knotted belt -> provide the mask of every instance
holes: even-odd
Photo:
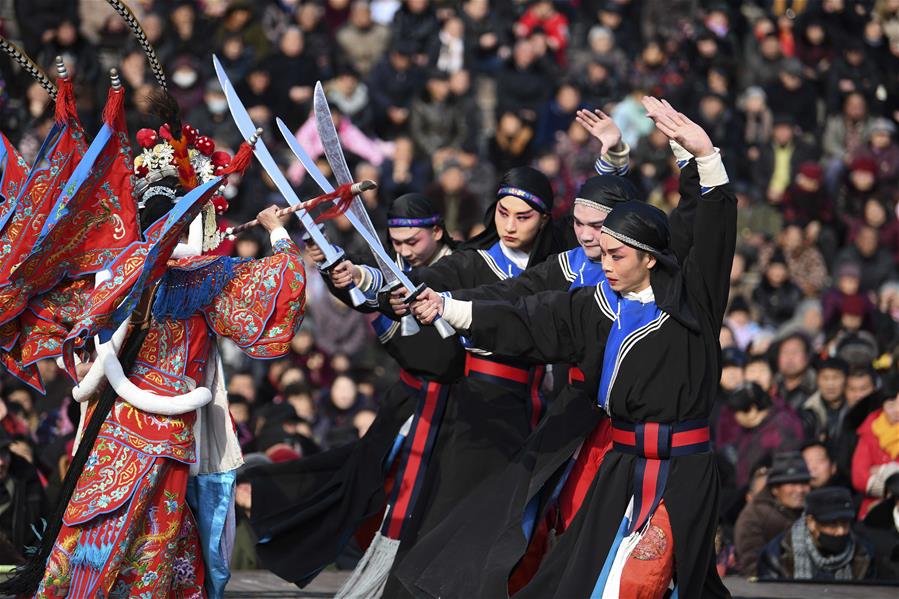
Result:
[[[519,367],[467,353],[465,367],[465,376],[488,381],[527,396],[528,400],[527,406],[529,419],[532,429],[536,428],[546,409],[546,403],[540,388],[545,372],[545,366],[541,365],[528,368]]]
[[[634,474],[634,515],[628,527],[627,535],[641,528],[659,505],[665,488],[670,466],[670,458],[703,453],[710,451],[710,432],[707,420],[695,420],[671,424],[663,423],[635,423],[613,419],[612,424],[613,449],[619,452],[637,456]]]

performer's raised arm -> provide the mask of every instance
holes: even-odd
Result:
[[[722,320],[728,297],[730,272],[736,243],[736,198],[727,184],[729,180],[718,149],[714,147],[706,132],[698,125],[674,109],[667,102],[661,101],[665,109],[654,112],[656,125],[661,131],[695,157],[700,186],[700,199],[696,207],[693,244],[684,262],[684,271],[688,286],[711,313],[716,323]]]
[[[629,170],[630,147],[623,141],[620,129],[613,119],[597,108],[592,112],[588,110],[579,110],[576,114],[576,121],[589,133],[602,144],[600,157],[596,161],[594,167],[598,175],[614,175],[623,176],[627,174]]]

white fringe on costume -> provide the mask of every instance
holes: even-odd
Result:
[[[400,543],[399,539],[391,539],[382,535],[379,531],[349,578],[335,595],[335,599],[377,599],[382,596],[389,575],[396,557]]]

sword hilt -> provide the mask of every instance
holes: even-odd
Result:
[[[456,333],[455,329],[438,315],[431,323],[437,330],[441,337],[445,339],[450,337]],[[402,301],[408,305],[417,299],[427,286],[423,283],[420,283],[413,291],[412,289]]]

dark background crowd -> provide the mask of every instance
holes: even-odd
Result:
[[[639,99],[646,93],[665,98],[703,126],[721,151],[740,204],[738,251],[733,268],[731,303],[721,335],[725,363],[713,427],[722,480],[719,569],[722,573],[774,578],[899,580],[899,386],[894,376],[899,318],[899,190],[899,0],[589,0],[517,2],[510,0],[131,0],[190,124],[232,151],[241,141],[213,73],[210,54],[216,52],[274,153],[305,197],[319,191],[290,160],[273,124],[280,115],[327,172],[310,114],[313,84],[323,81],[355,176],[380,182],[364,199],[381,232],[391,200],[408,191],[425,191],[440,208],[453,235],[463,239],[478,231],[499,174],[516,165],[534,164],[553,180],[556,216],[566,216],[579,185],[593,174],[599,143],[573,120],[578,108],[602,109],[614,118],[631,150],[631,176],[652,203],[669,212],[677,203],[677,169],[665,139],[645,116]],[[250,362],[235,347],[224,346],[232,413],[251,463],[291,459],[349,442],[367,430],[395,367],[378,346],[365,318],[332,299],[310,264],[306,320],[286,359]],[[144,55],[121,20],[102,0],[0,0],[0,29],[50,72],[54,56],[62,55],[74,79],[79,113],[88,133],[98,127],[111,67],[119,68],[126,90],[130,132],[159,125],[144,102],[155,83]],[[47,507],[67,466],[78,409],[68,398],[70,385],[52,362],[40,364],[49,391],[45,398],[4,377],[0,409],[0,562],[14,562]],[[0,57],[0,127],[30,162],[50,125],[47,95],[30,79]],[[257,168],[228,186],[228,220],[239,223],[280,198]],[[236,497],[242,524],[234,566],[256,567],[246,516],[250,508],[248,486],[242,480]],[[240,256],[265,254],[268,241],[252,230],[224,249]],[[349,252],[362,249],[347,222],[338,220],[328,233]]]

